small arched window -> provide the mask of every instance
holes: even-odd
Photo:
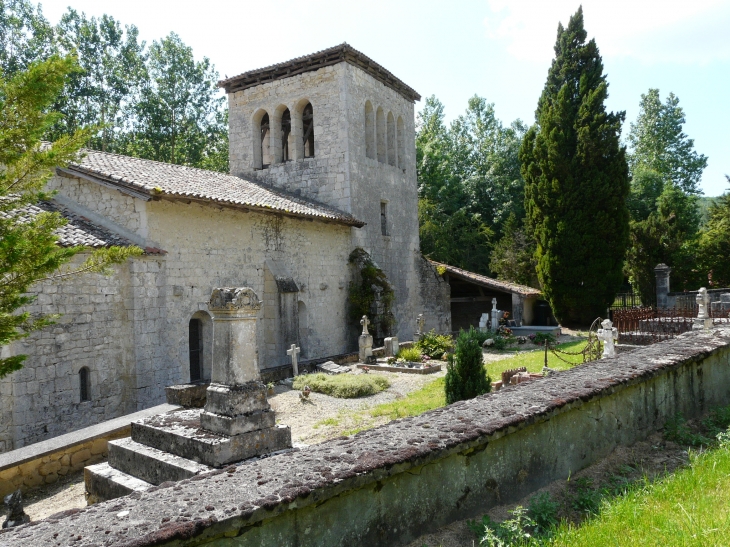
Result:
[[[369,100],[365,102],[365,134],[366,154],[367,158],[376,159],[375,144],[375,114],[372,105]]]
[[[395,128],[395,120],[392,112],[389,112],[387,118],[387,162],[389,165],[396,166],[396,151]]]
[[[270,121],[268,113],[266,113],[261,120],[260,129],[262,168],[269,167],[272,162],[270,147]]]
[[[85,402],[91,400],[90,372],[88,367],[82,367],[79,371],[80,402]]]
[[[385,163],[387,159],[386,154],[386,136],[385,117],[383,109],[379,107],[376,113],[376,136],[377,156],[378,162]]]
[[[397,142],[397,163],[399,168],[405,170],[405,154],[404,125],[403,118],[399,116],[397,120],[397,128],[396,126],[397,134],[396,138]]]
[[[261,169],[267,167],[271,163],[270,148],[270,122],[268,113],[262,109],[256,112],[252,119],[252,149],[253,158],[252,167],[255,169]]]
[[[194,318],[189,321],[189,351],[190,373],[190,381],[195,382],[203,379],[202,368],[203,336],[203,325],[200,319]]]
[[[313,108],[311,103],[307,103],[302,112],[302,116],[303,138],[302,136],[304,156],[305,158],[314,157],[315,155],[314,127],[313,114]]]
[[[283,162],[290,161],[292,156],[290,152],[289,141],[292,129],[291,116],[290,110],[288,108],[281,114],[281,138],[282,160]]]

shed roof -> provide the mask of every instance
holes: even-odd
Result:
[[[539,296],[542,294],[540,290],[527,286],[494,279],[489,277],[462,269],[457,267],[430,260],[433,265],[440,269],[442,268],[452,276],[490,289],[517,294],[524,296]]]
[[[196,201],[214,203],[238,209],[285,215],[360,227],[366,224],[344,212],[312,200],[293,195],[281,190],[228,174],[92,150],[84,150],[82,159],[58,171],[63,175],[86,178],[107,186],[115,188],[145,200],[164,199],[175,201]]]
[[[343,62],[349,63],[363,70],[388,87],[400,93],[403,97],[412,102],[419,101],[422,96],[386,69],[346,43],[342,44],[311,54],[262,68],[253,70],[219,81],[218,86],[224,88],[228,94],[272,81],[293,76]]]

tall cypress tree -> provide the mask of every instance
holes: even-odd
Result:
[[[599,51],[594,40],[586,42],[582,6],[571,18],[567,28],[559,24],[554,59],[536,111],[536,122],[525,135],[520,152],[525,189],[526,222],[535,236],[538,279],[556,317],[564,325],[586,325],[605,312],[623,281],[622,268],[628,242],[629,214],[625,203],[630,189],[625,147],[620,146],[619,137],[625,112],[607,113],[604,105],[608,88]]]

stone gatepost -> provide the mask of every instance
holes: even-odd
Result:
[[[207,390],[207,401],[200,418],[201,428],[215,433],[233,437],[255,431],[271,429],[275,424],[275,415],[266,398],[266,388],[261,380],[258,365],[257,332],[257,318],[262,305],[252,288],[215,288],[212,293],[208,307],[213,317],[213,361],[211,383]],[[275,449],[285,448],[291,445],[290,437],[288,443]]]
[[[665,264],[661,263],[654,267],[656,283],[656,290],[657,308],[661,309],[665,309],[669,307],[668,294],[670,291],[670,280],[671,268]]]

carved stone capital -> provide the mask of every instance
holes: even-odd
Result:
[[[209,310],[213,312],[257,311],[261,309],[262,302],[258,298],[255,292],[250,287],[228,287],[213,289],[208,306]]]

